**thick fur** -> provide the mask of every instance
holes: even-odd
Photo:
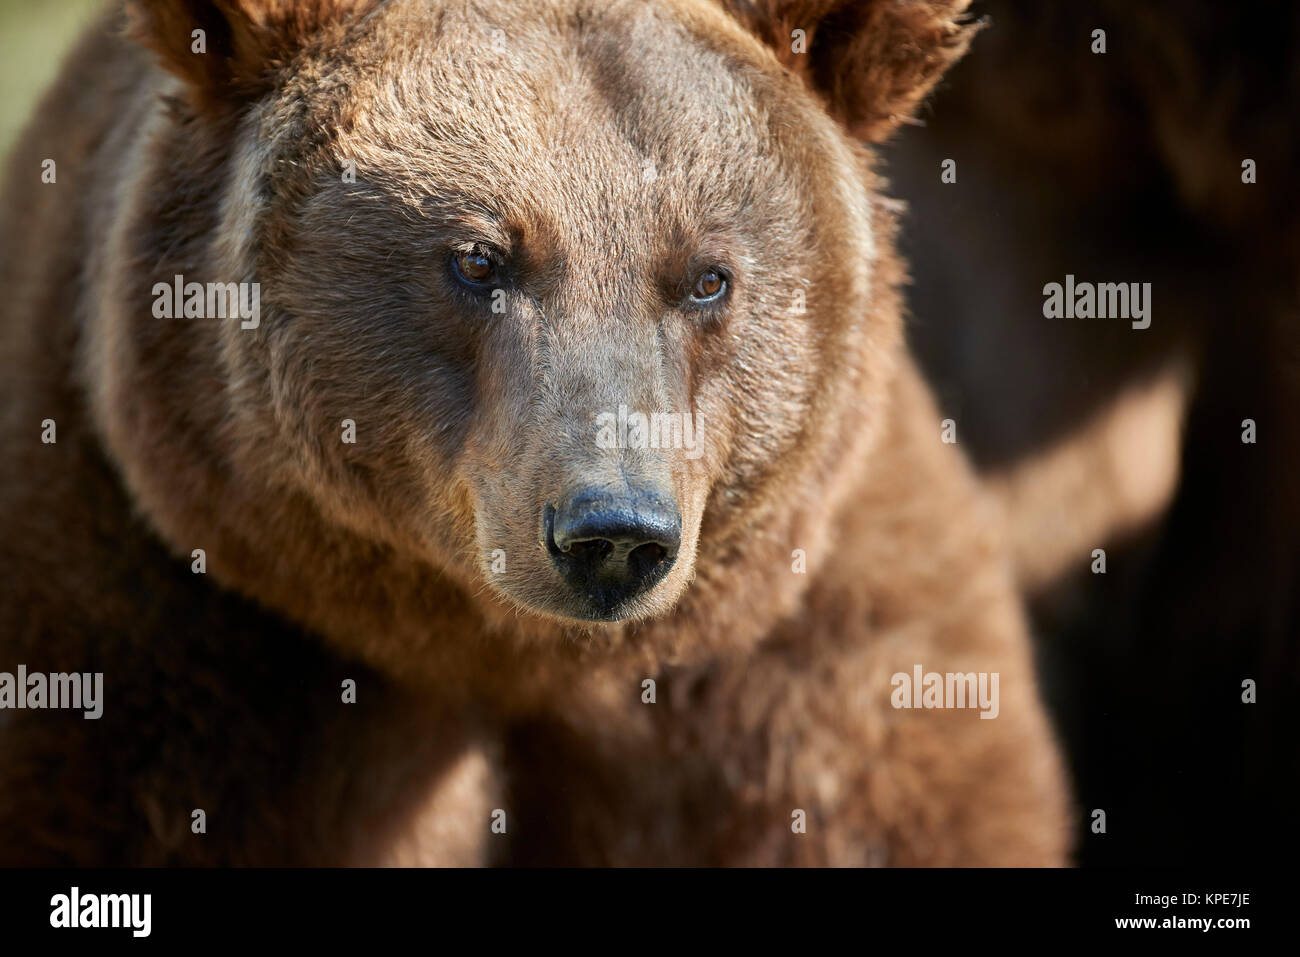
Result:
[[[879,140],[907,115],[969,39],[960,1],[815,6],[673,0],[655,4],[243,3],[143,3],[110,15],[78,48],[14,157],[3,232],[5,428],[13,450],[0,467],[0,666],[105,673],[105,713],[2,712],[0,843],[6,863],[585,863],[1064,864],[1068,829],[1064,776],[1036,692],[1025,631],[999,532],[902,345],[893,215],[860,136]],[[565,484],[653,471],[671,485],[683,515],[683,546],[671,573],[618,623],[577,622],[537,539],[537,514]],[[591,416],[619,406],[698,413],[705,451],[698,459],[592,447]],[[154,319],[151,287],[178,274],[201,281],[261,281],[262,322]],[[1001,714],[893,709],[890,678],[919,664],[929,671],[998,672]],[[518,277],[503,314],[490,313],[451,284],[446,250],[482,236],[509,250]],[[721,259],[735,272],[726,310],[696,315],[673,305],[691,266]],[[810,63],[789,70],[785,27],[808,20]],[[218,62],[188,60],[191,28],[211,33]],[[58,184],[35,187],[42,157],[58,158]],[[208,833],[190,833],[191,809],[206,810]],[[344,678],[358,681],[358,704],[339,701]],[[39,442],[43,419],[57,420],[57,444]],[[190,572],[192,549],[206,550],[207,575]],[[357,422],[357,444],[339,441],[343,418]],[[490,831],[494,808],[506,811],[506,834]]]

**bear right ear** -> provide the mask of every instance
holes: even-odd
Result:
[[[127,0],[127,34],[159,55],[163,66],[186,83],[191,102],[202,111],[217,111],[244,103],[270,90],[277,71],[326,27],[361,18],[382,0]]]
[[[822,97],[832,115],[844,123],[854,135],[871,142],[881,141],[912,113],[946,70],[964,54],[981,24],[968,22],[965,14],[971,0],[720,0],[722,6],[772,49],[782,64],[798,75]]]

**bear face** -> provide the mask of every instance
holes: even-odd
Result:
[[[275,356],[263,370],[273,396],[293,397],[274,408],[301,460],[312,464],[303,485],[394,541],[400,534],[460,580],[491,587],[527,611],[585,620],[663,615],[691,580],[703,517],[769,480],[797,442],[827,383],[825,351],[860,351],[871,253],[866,194],[849,146],[800,88],[765,77],[760,49],[722,16],[696,24],[655,7],[540,9],[512,35],[466,8],[397,5],[377,21],[346,97],[307,93],[305,127],[339,131],[308,151],[292,140],[288,185],[271,174],[265,187],[281,230],[272,262],[264,245],[254,253],[255,273],[264,277],[267,342],[241,337],[249,366]],[[332,440],[345,416],[365,424],[370,439],[351,446]],[[650,436],[619,434],[620,409],[656,424]],[[355,185],[340,177],[349,160],[357,169]],[[433,38],[413,47],[410,34]]]
[[[393,2],[202,5],[199,15],[165,3],[135,3],[132,33],[156,49],[180,82],[162,86],[171,108],[153,115],[127,207],[113,226],[103,298],[122,304],[171,275],[260,284],[260,322],[157,328],[157,319],[114,307],[93,336],[106,360],[92,370],[103,432],[137,499],[177,549],[225,534],[214,510],[260,509],[259,540],[222,541],[213,574],[328,633],[337,622],[299,595],[304,584],[267,557],[305,542],[304,525],[320,526],[315,550],[340,548],[340,577],[376,567],[378,550],[449,581],[504,617],[565,625],[668,617],[692,582],[745,559],[755,537],[774,539],[804,514],[826,515],[838,477],[858,466],[886,414],[887,380],[900,337],[883,213],[860,137],[881,138],[970,39],[957,21],[965,3],[783,5],[682,0],[660,4]],[[158,418],[146,381],[157,381],[160,352],[218,388],[182,421]],[[225,504],[201,510],[175,490],[176,448],[195,446],[191,483]],[[870,63],[888,38],[908,38],[918,57]],[[218,58],[194,56],[188,46],[196,23],[212,38]],[[802,65],[799,34],[820,54]],[[167,446],[168,475],[153,457]],[[386,584],[385,604],[406,600]]]

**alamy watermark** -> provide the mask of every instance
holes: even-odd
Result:
[[[905,672],[895,673],[891,679],[891,703],[895,709],[923,708],[928,709],[980,709],[980,719],[995,719],[999,713],[999,673],[974,672],[960,673],[924,673],[921,665],[917,664],[910,675]]]
[[[67,709],[84,710],[84,719],[93,720],[102,717],[103,707],[102,690],[104,673],[28,673],[26,666],[19,664],[16,673],[0,672],[0,709]]]
[[[1151,283],[1107,283],[1075,282],[1074,274],[1066,274],[1065,283],[1049,282],[1043,286],[1044,301],[1043,314],[1046,318],[1119,318],[1131,320],[1132,329],[1146,330],[1151,324]]]
[[[54,928],[119,928],[130,929],[134,937],[141,938],[151,936],[151,893],[105,894],[81,893],[79,886],[72,886],[68,894],[57,894],[51,897],[50,926]]]
[[[176,274],[172,283],[157,282],[151,291],[154,298],[153,314],[155,318],[210,318],[217,319],[236,318],[241,320],[240,329],[251,330],[260,325],[260,282],[210,282],[206,283],[186,282],[183,275]]]
[[[643,413],[629,410],[627,406],[620,405],[617,413],[603,412],[596,415],[596,445],[602,449],[682,449],[688,459],[698,459],[703,453],[700,437],[702,426],[701,415],[697,413]]]

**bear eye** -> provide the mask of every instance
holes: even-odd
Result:
[[[712,303],[720,300],[726,293],[728,289],[728,283],[724,274],[716,268],[710,268],[701,273],[697,278],[691,293],[691,300],[698,304]]]
[[[476,245],[468,249],[454,252],[452,256],[452,268],[458,280],[472,289],[479,290],[495,284],[497,277],[497,264],[491,252],[484,247]]]

